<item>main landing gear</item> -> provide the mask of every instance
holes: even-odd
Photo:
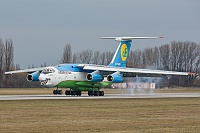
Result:
[[[88,91],[88,96],[104,96],[104,91]]]
[[[81,96],[82,92],[80,91],[76,91],[66,90],[65,93],[66,95],[77,96]]]
[[[58,88],[55,90],[53,90],[53,94],[56,95],[62,95],[63,91],[62,93],[62,90],[58,90]]]
[[[74,91],[70,89],[71,90],[66,90],[65,93],[65,95],[70,96],[81,96],[82,94],[82,92],[80,91]],[[88,96],[104,96],[104,91],[88,91]],[[62,90],[58,90],[58,88],[54,90],[53,89],[53,94],[56,95],[62,95],[63,93],[63,91]]]

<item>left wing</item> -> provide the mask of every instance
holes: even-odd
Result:
[[[21,70],[18,70],[5,72],[5,74],[9,74],[20,73],[32,73],[37,71],[41,71],[47,67],[41,67],[39,68],[34,68]]]
[[[136,74],[157,75],[188,75],[191,73],[187,72],[182,72],[172,71],[156,70],[147,69],[131,68],[119,67],[115,67],[100,65],[83,64],[82,64],[77,65],[81,68],[83,68],[85,70],[96,70],[108,72],[116,72],[118,71],[122,73],[132,73]]]

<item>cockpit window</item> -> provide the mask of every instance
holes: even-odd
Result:
[[[54,73],[55,71],[55,70],[51,68],[47,68],[43,70],[42,73],[45,74]]]

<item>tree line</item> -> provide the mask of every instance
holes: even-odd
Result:
[[[129,54],[129,59],[128,57],[127,65],[128,67],[147,68],[151,68],[164,70],[177,71],[196,72],[197,74],[200,70],[200,47],[197,43],[188,41],[184,42],[178,41],[174,41],[169,44],[165,44],[161,46],[152,48],[147,48],[143,50],[131,50]],[[104,65],[108,65],[112,59],[113,56],[115,51],[112,52],[108,51],[104,52],[88,50],[84,50],[78,53],[72,53],[71,46],[70,44],[66,44],[64,48],[60,63],[87,63]]]
[[[152,48],[148,48],[141,50],[130,50],[129,57],[127,63],[127,67],[145,68],[150,69],[155,69],[185,72],[185,71],[199,73],[200,71],[200,45],[194,42],[186,41],[185,42],[179,41],[173,41],[169,44],[165,44],[157,47]],[[0,87],[41,87],[39,83],[30,83],[26,81],[26,73],[17,74],[9,75],[4,75],[5,71],[16,70],[20,70],[20,64],[14,64],[13,56],[14,48],[12,39],[6,39],[4,42],[1,38],[0,41]],[[80,52],[73,53],[70,44],[66,44],[63,50],[59,64],[60,63],[80,63],[89,64],[108,65],[111,61],[114,55],[115,51],[107,51],[99,52],[101,51],[83,50]],[[174,76],[170,77],[170,84],[177,85],[198,85],[200,84],[193,75],[191,76]],[[34,65],[30,66],[27,68],[34,68]],[[40,66],[47,66],[45,63]]]
[[[183,41],[173,41],[169,44],[165,44],[157,47],[152,48],[148,48],[141,50],[131,50],[129,54],[129,57],[127,63],[127,67],[141,68],[150,69],[155,69],[171,71],[187,72],[191,72],[196,73],[195,75],[183,76],[171,76],[169,81],[169,78],[166,79],[169,84],[186,86],[191,85],[200,85],[199,81],[195,79],[198,77],[198,73],[200,73],[200,45],[194,42],[187,41],[181,42]],[[72,54],[71,46],[70,44],[66,44],[64,48],[62,57],[61,58],[61,63],[86,63],[104,65],[108,65],[111,61],[115,51],[111,52],[109,51],[104,52],[88,50],[84,50],[78,53],[76,53]]]
[[[14,47],[12,39],[6,39],[4,42],[0,37],[0,88],[22,87],[39,87],[39,83],[31,83],[27,82],[26,78],[27,74],[23,73],[15,74],[11,75],[7,75],[3,74],[7,71],[18,70],[20,70],[20,65],[18,64],[14,64]]]

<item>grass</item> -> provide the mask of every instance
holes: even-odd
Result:
[[[37,95],[48,94],[52,94],[52,93],[55,88],[0,88],[0,95],[32,95],[30,94],[35,95],[33,94]]]
[[[0,101],[0,132],[69,132],[115,132],[119,133],[124,132],[193,132],[200,132],[200,98],[170,98],[168,99],[104,99],[82,100],[32,100],[10,101]]]

